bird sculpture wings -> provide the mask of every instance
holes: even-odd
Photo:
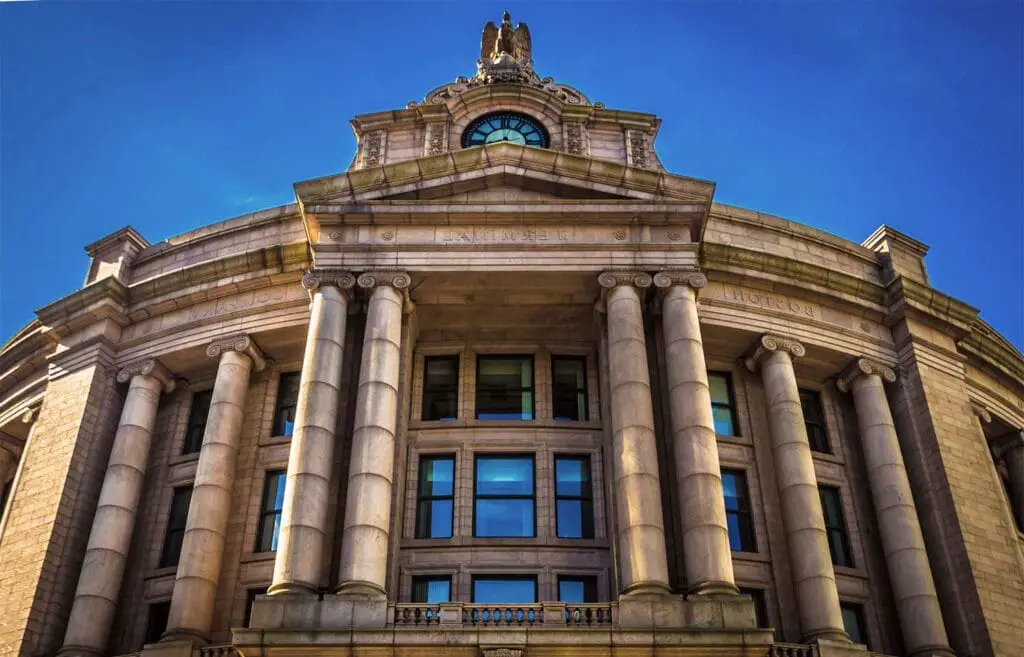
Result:
[[[483,60],[489,60],[492,56],[494,52],[495,46],[499,33],[498,29],[494,22],[487,22],[483,29],[481,44],[481,53],[480,58]]]
[[[527,62],[531,61],[532,44],[529,29],[526,23],[519,23],[517,26],[513,35],[513,57],[518,61],[523,62]]]

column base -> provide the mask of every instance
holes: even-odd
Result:
[[[64,646],[57,652],[56,657],[99,657],[103,651],[84,646],[67,645]]]
[[[184,628],[170,629],[164,632],[160,639],[159,644],[186,644],[192,646],[202,646],[209,645],[209,639],[196,631]]]
[[[688,594],[693,595],[739,595],[739,589],[734,583],[723,581],[717,581],[715,582],[703,582],[688,590]]]
[[[871,654],[864,645],[856,644],[852,643],[848,638],[843,640],[830,640],[826,638],[819,638],[813,642],[816,643],[819,657],[864,657]]]
[[[313,596],[319,597],[319,592],[317,588],[300,582],[283,582],[272,584],[268,589],[266,595]]]
[[[666,584],[655,581],[644,581],[633,584],[626,588],[620,593],[620,597],[627,596],[631,597],[636,596],[666,596],[671,595],[671,590]]]
[[[914,651],[914,652],[907,652],[908,657],[957,657],[950,647],[938,645],[935,646],[927,646]]]
[[[145,645],[140,653],[140,657],[191,657],[195,644],[188,641],[169,641],[165,642],[162,640],[158,643]]]
[[[339,586],[336,592],[337,595],[344,597],[352,596],[360,598],[378,598],[387,599],[387,592],[382,588],[376,584],[368,581],[346,581]]]
[[[801,642],[807,644],[826,644],[855,645],[845,631],[838,629],[824,629],[803,635]]]

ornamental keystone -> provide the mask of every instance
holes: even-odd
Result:
[[[174,376],[164,365],[154,358],[148,358],[131,363],[127,365],[118,372],[116,378],[119,383],[124,383],[129,381],[136,376],[149,376],[158,380],[162,385],[166,393],[172,392],[176,386],[176,380]]]
[[[218,339],[212,342],[206,347],[206,355],[211,358],[219,358],[224,351],[237,351],[243,353],[251,358],[253,362],[253,369],[258,372],[262,371],[266,366],[266,358],[252,339],[248,334],[239,334]]]
[[[840,374],[837,378],[837,386],[841,392],[848,392],[851,388],[852,382],[856,379],[861,376],[877,374],[885,381],[891,383],[896,382],[896,374],[892,369],[876,361],[865,358],[858,358],[849,364]]]
[[[744,359],[744,363],[749,371],[756,372],[760,364],[761,358],[772,352],[783,351],[790,353],[794,357],[802,357],[807,352],[801,343],[793,339],[781,336],[769,334],[764,334],[759,339],[749,356]]]

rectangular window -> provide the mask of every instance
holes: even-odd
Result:
[[[261,501],[261,510],[255,552],[269,552],[277,549],[286,479],[286,471],[267,471]]]
[[[831,454],[821,396],[819,392],[808,390],[800,390],[799,393],[806,429],[811,450],[821,453]]]
[[[426,421],[449,420],[457,419],[458,413],[459,355],[452,356],[433,356],[424,358],[424,368],[422,410],[421,418]]]
[[[453,506],[455,457],[447,456],[421,457],[419,469],[416,538],[451,538],[453,534]]]
[[[561,576],[557,577],[559,601],[571,604],[584,604],[597,602],[597,578],[593,576]]]
[[[474,535],[478,537],[535,537],[534,456],[507,456],[477,456],[475,463],[475,496]]]
[[[269,587],[267,587],[248,589],[244,617],[245,626],[248,627],[251,625],[252,609],[257,596],[262,595],[266,595]]]
[[[737,470],[722,470],[722,477],[730,545],[732,551],[747,552],[757,552],[752,522],[750,501],[745,472]]]
[[[292,436],[294,428],[295,417],[301,377],[301,372],[293,372],[280,375],[273,425],[273,437]]]
[[[192,491],[192,487],[181,487],[173,489],[169,518],[160,560],[160,567],[170,567],[178,564],[187,521],[189,507]]]
[[[537,602],[537,580],[535,576],[474,576],[472,580],[472,602],[480,604],[531,604]]]
[[[766,628],[770,627],[770,623],[768,617],[764,591],[760,589],[739,587],[740,594],[751,596],[754,606],[756,623],[758,628]]]
[[[451,601],[451,576],[416,576],[412,578],[412,603],[420,603],[433,604]]]
[[[592,489],[589,456],[556,456],[555,461],[556,525],[556,533],[559,538],[594,538],[594,531]]]
[[[730,375],[726,373],[718,373],[708,372],[708,378],[712,407],[712,411],[715,430],[717,435],[728,436],[733,436],[737,435],[735,423],[735,407]]]
[[[844,602],[841,602],[840,605],[844,628],[846,632],[854,643],[868,645],[868,640],[862,605]]]
[[[845,526],[840,493],[838,488],[823,486],[819,486],[819,492],[832,562],[836,566],[853,567],[854,563]]]
[[[146,644],[157,643],[166,630],[167,626],[171,602],[168,600],[149,604],[148,609],[146,631],[144,642]]]
[[[185,438],[181,454],[199,453],[201,447],[211,403],[213,389],[194,393],[191,403],[188,418]]]
[[[553,414],[554,420],[565,421],[588,421],[587,377],[586,372],[586,358],[582,356],[552,356],[552,394]]]
[[[528,356],[479,356],[477,366],[476,405],[476,418],[486,420],[534,420],[533,365],[533,355]]]

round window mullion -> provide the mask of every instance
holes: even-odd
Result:
[[[505,141],[509,143],[544,148],[550,147],[550,139],[548,133],[539,121],[527,115],[515,112],[495,112],[479,117],[468,126],[462,137],[462,147],[466,148]]]

